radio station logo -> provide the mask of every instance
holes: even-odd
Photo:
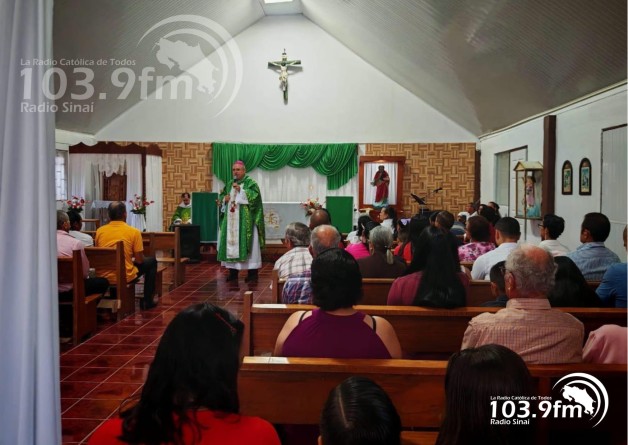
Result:
[[[554,396],[491,396],[491,425],[529,425],[531,419],[537,418],[570,419],[580,419],[587,420],[591,423],[595,422],[591,427],[597,426],[606,416],[609,404],[609,398],[605,387],[597,378],[585,373],[571,373],[558,380],[552,388]]]
[[[193,98],[213,104],[212,109],[214,117],[222,113],[234,100],[241,86],[243,77],[243,63],[239,48],[227,30],[215,21],[197,15],[176,15],[163,20],[153,25],[141,36],[136,45],[136,54],[146,52],[151,54],[152,63],[141,66],[134,58],[116,59],[112,58],[40,59],[20,60],[23,91],[22,112],[93,112],[95,102],[107,100],[126,100],[133,94],[141,100],[184,99],[188,100]],[[98,85],[102,85],[102,91],[95,91]]]

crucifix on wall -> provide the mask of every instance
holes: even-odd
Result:
[[[279,61],[272,61],[268,62],[268,67],[273,69],[279,66],[280,70],[280,74],[279,78],[280,82],[280,87],[283,92],[284,103],[287,103],[288,99],[288,68],[296,68],[301,69],[301,60],[288,60],[286,50],[284,49],[281,60]]]

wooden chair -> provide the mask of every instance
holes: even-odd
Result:
[[[100,226],[100,220],[98,219],[82,219],[82,222],[85,224],[90,223],[94,224],[94,227],[96,231]]]
[[[157,263],[172,264],[174,269],[174,279],[173,283],[175,288],[181,285],[185,282],[185,267],[190,258],[181,257],[181,245],[180,226],[175,226],[175,232],[144,232],[142,237],[149,240],[149,246],[146,254],[150,256],[155,256]],[[156,251],[162,251],[166,255],[158,257]],[[158,270],[158,275],[161,275],[164,269],[160,267]],[[159,294],[161,297],[161,286],[159,286]]]
[[[115,287],[116,291],[116,299],[102,299],[98,307],[111,309],[113,313],[117,313],[117,319],[121,320],[125,317],[135,312],[135,290],[134,283],[127,283],[123,242],[118,240],[115,247],[86,247],[85,251],[92,268],[95,268],[96,274],[102,276],[106,272],[113,270],[115,275],[115,283],[111,283],[111,287]]]
[[[83,270],[82,257],[80,251],[75,250],[72,257],[58,257],[58,283],[72,283],[72,301],[63,302],[59,302],[60,307],[70,305],[72,308],[72,340],[74,345],[79,344],[82,339],[96,330],[97,324],[97,315],[96,311],[98,303],[102,295],[100,294],[85,295],[85,288]]]

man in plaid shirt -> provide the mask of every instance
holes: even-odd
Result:
[[[308,249],[310,242],[310,237],[311,233],[309,227],[302,223],[298,222],[293,222],[288,225],[286,229],[284,241],[288,251],[277,260],[273,268],[278,271],[279,279],[284,279],[291,275],[298,274],[310,269],[312,261],[312,256]]]
[[[312,300],[310,281],[311,277],[311,269],[310,268],[300,273],[289,276],[283,288],[282,295],[282,303],[287,304],[311,304]],[[314,258],[327,249],[337,247],[340,242],[341,238],[340,234],[336,228],[330,225],[320,225],[311,232],[310,251]]]

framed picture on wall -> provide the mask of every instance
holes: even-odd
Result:
[[[588,158],[583,158],[580,163],[579,172],[579,195],[591,195],[591,182],[592,178],[591,171],[591,164]]]
[[[573,170],[571,162],[567,160],[563,163],[562,170],[562,195],[571,195],[573,192]]]

